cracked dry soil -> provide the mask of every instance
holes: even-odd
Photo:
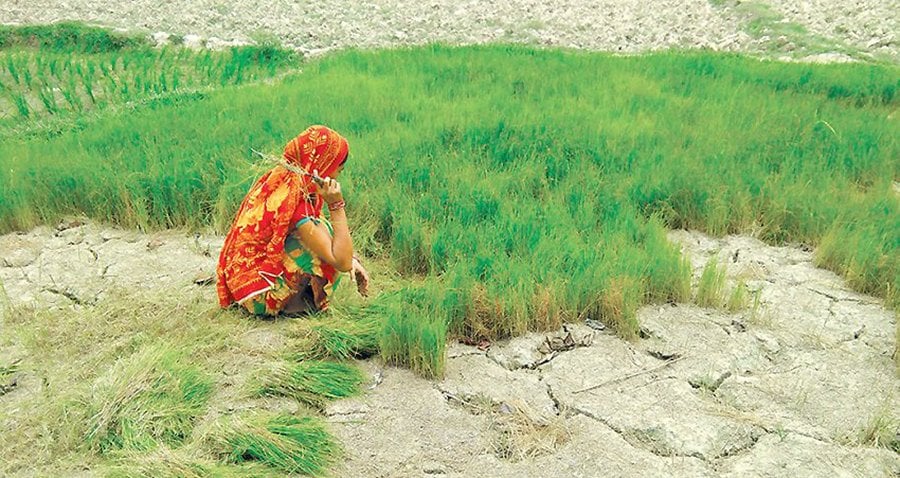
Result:
[[[900,456],[886,449],[857,445],[858,434],[876,418],[887,415],[893,424],[898,420],[900,383],[894,375],[891,359],[894,315],[874,299],[850,291],[838,276],[813,267],[811,253],[793,247],[770,247],[754,239],[737,235],[717,240],[695,232],[675,231],[670,235],[690,257],[697,277],[711,254],[728,264],[729,277],[742,277],[753,290],[761,290],[759,307],[732,314],[685,304],[646,306],[638,312],[644,338],[633,344],[580,325],[567,325],[576,336],[592,335],[591,344],[548,355],[539,351],[546,334],[532,334],[494,345],[486,351],[456,343],[449,350],[446,378],[438,383],[421,380],[405,370],[386,368],[371,360],[360,365],[381,380],[366,395],[334,403],[326,412],[350,454],[342,474],[349,476],[404,477],[408,476],[487,477],[557,476],[576,477],[624,476],[761,476],[771,477],[832,476],[887,477],[900,474]],[[505,415],[521,413],[534,423],[528,430],[504,428]],[[528,448],[525,459],[506,452],[509,433],[522,435],[517,446]],[[547,435],[564,436],[550,447],[528,447],[531,442],[546,440]]]
[[[459,344],[449,347],[446,378],[440,381],[423,380],[407,370],[384,366],[376,359],[358,363],[371,379],[361,396],[334,402],[324,412],[348,454],[336,476],[427,477],[774,476],[778,477],[829,476],[891,477],[900,475],[900,455],[889,450],[857,443],[861,432],[878,418],[895,426],[900,422],[900,381],[895,377],[892,358],[895,315],[876,299],[852,292],[838,276],[812,266],[812,254],[796,247],[772,247],[743,235],[715,239],[696,232],[673,231],[670,236],[691,259],[696,280],[708,258],[714,255],[727,266],[730,279],[743,278],[752,290],[759,290],[759,306],[733,314],[686,304],[645,306],[639,312],[643,338],[630,344],[609,333],[573,323],[557,333],[527,335],[481,349]],[[174,231],[148,235],[76,221],[0,237],[0,280],[13,304],[52,308],[89,307],[119,289],[169,290],[181,286],[214,301],[212,288],[193,282],[213,270],[222,237],[190,235]]]

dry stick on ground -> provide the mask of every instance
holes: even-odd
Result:
[[[660,370],[673,364],[674,363],[686,358],[686,356],[681,356],[667,361],[662,364],[652,368],[636,372],[617,378],[613,379],[588,387],[572,392],[573,394],[593,390],[608,385],[620,382],[642,375]]]

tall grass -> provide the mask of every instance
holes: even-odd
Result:
[[[310,63],[303,72],[271,85],[223,89],[174,104],[158,103],[138,106],[52,138],[0,145],[0,230],[21,229],[74,212],[131,227],[227,227],[241,199],[259,171],[249,148],[275,151],[309,123],[326,123],[349,137],[353,153],[343,180],[351,223],[365,254],[386,254],[400,273],[421,281],[399,293],[403,306],[386,304],[380,350],[391,362],[420,363],[423,373],[440,375],[441,359],[432,354],[444,335],[493,339],[587,317],[602,319],[625,338],[637,334],[633,311],[643,303],[687,300],[691,270],[665,237],[666,228],[696,228],[716,234],[752,232],[770,243],[799,242],[823,246],[821,263],[849,277],[853,286],[884,297],[893,305],[900,264],[896,201],[890,182],[900,177],[900,132],[896,117],[900,76],[895,66],[782,64],[720,54],[674,52],[628,57],[499,46],[455,48],[433,46],[399,51],[345,52]],[[198,70],[215,69],[223,60],[204,53],[193,59]],[[122,69],[122,59],[101,68]]]
[[[377,305],[383,318],[383,327],[380,335],[379,346],[381,356],[387,363],[406,366],[427,378],[438,378],[443,376],[445,363],[445,349],[447,337],[447,324],[440,314],[434,313],[433,309],[424,304],[414,305],[405,304],[387,299]],[[416,291],[407,290],[391,298],[416,300]]]
[[[724,266],[719,266],[716,256],[712,256],[704,267],[699,280],[695,301],[702,307],[708,307],[719,308],[726,305],[725,293],[726,271]]]

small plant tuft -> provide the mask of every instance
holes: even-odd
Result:
[[[732,289],[726,304],[725,305],[725,309],[729,312],[733,313],[746,308],[749,304],[750,294],[746,282],[742,279],[737,282],[737,283]]]
[[[720,268],[716,257],[712,256],[708,261],[701,274],[696,294],[695,301],[699,306],[704,307],[721,308],[724,304],[724,288],[726,275],[724,266]]]

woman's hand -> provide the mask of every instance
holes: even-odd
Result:
[[[332,178],[325,177],[322,184],[314,183],[317,189],[317,193],[321,196],[326,203],[330,204],[338,202],[343,200],[340,182]],[[312,173],[317,176],[319,171],[315,170]]]
[[[370,277],[367,271],[358,259],[354,257],[352,263],[351,275],[355,278],[357,285],[358,292],[364,297],[368,297],[368,288]]]

